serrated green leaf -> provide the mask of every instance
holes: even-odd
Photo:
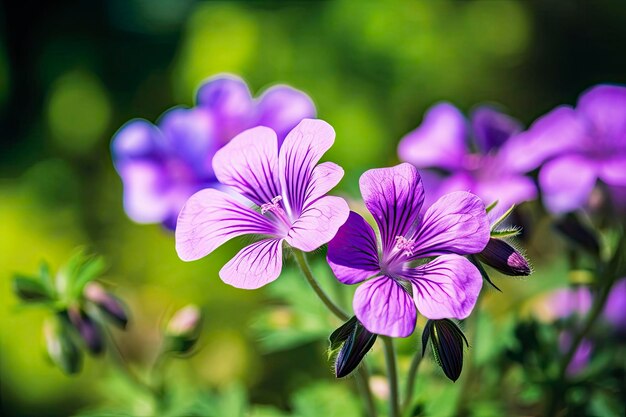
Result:
[[[496,230],[492,230],[490,234],[491,237],[500,239],[513,237],[518,236],[521,232],[521,228],[512,227],[508,228]]]

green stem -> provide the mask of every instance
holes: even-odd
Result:
[[[158,397],[158,393],[152,386],[141,379],[133,370],[125,359],[118,344],[116,342],[112,334],[107,329],[108,338],[113,348],[108,351],[112,352],[110,356],[126,378],[132,383],[152,396],[153,398]]]
[[[564,383],[567,375],[567,369],[575,354],[585,337],[591,329],[604,308],[614,281],[614,280],[602,288],[601,292],[594,302],[591,310],[581,330],[575,336],[570,346],[559,365],[557,378],[554,384],[555,388],[548,404],[547,415],[557,415],[562,402],[562,398],[565,394],[566,388]]]
[[[369,385],[369,373],[367,367],[365,363],[364,363],[357,371],[355,375],[357,382],[357,386],[359,390],[362,397],[364,398],[365,402],[366,415],[369,417],[377,417],[377,412],[375,404]]]
[[[385,357],[388,370],[388,376],[390,391],[390,397],[389,401],[390,405],[390,417],[399,417],[400,415],[399,411],[398,392],[398,381],[395,356],[395,351],[392,338],[385,336],[380,336],[383,342]]]
[[[320,299],[331,312],[341,320],[345,321],[349,319],[349,316],[328,297],[324,291],[319,285],[315,279],[309,266],[304,253],[294,248],[293,252],[297,263],[312,288]]]
[[[407,377],[407,381],[404,401],[402,405],[402,413],[406,414],[408,410],[412,403],[414,392],[415,382],[417,373],[423,357],[421,352],[417,352],[413,358],[410,367]]]

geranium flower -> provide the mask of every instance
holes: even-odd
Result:
[[[196,108],[175,108],[166,112],[155,125],[145,120],[133,120],[124,125],[113,137],[112,152],[114,164],[124,184],[124,208],[130,218],[139,223],[161,223],[173,230],[179,212],[186,200],[195,192],[203,188],[219,186],[211,163],[214,153],[237,134],[249,128],[259,125],[267,126],[275,130],[281,143],[289,131],[304,118],[315,117],[315,108],[309,97],[303,93],[287,86],[274,86],[267,90],[257,99],[253,99],[244,80],[228,75],[222,75],[209,80],[198,91]]]
[[[427,194],[426,198],[430,202],[451,191],[468,191],[480,196],[487,205],[497,200],[504,207],[535,199],[537,192],[534,182],[524,175],[525,169],[516,169],[505,161],[509,159],[508,139],[522,130],[521,124],[516,120],[489,107],[480,107],[473,113],[470,127],[461,112],[450,103],[438,103],[427,112],[421,125],[401,139],[398,148],[398,155],[401,160],[410,163],[419,169],[432,169],[443,171],[446,175],[439,175],[434,172],[422,172]]]
[[[369,170],[360,177],[360,188],[365,204],[377,223],[380,233],[380,246],[372,228],[361,216],[353,212],[328,246],[327,260],[339,281],[346,284],[356,284],[365,281],[356,291],[353,302],[353,309],[358,319],[370,332],[395,337],[406,337],[414,331],[418,309],[428,319],[466,318],[472,310],[482,285],[482,277],[476,267],[461,255],[480,253],[488,243],[490,231],[485,206],[477,196],[466,192],[456,192],[445,195],[420,215],[425,195],[420,176],[412,165],[404,163],[394,167]],[[420,265],[415,264],[432,257],[436,257]]]
[[[557,214],[571,211],[586,206],[598,179],[617,191],[621,191],[626,185],[626,116],[626,87],[599,84],[582,94],[575,109],[568,106],[560,106],[536,121],[528,131],[511,140],[512,153],[508,163],[517,169],[528,170],[537,168],[542,164],[539,174],[539,183],[543,196],[544,205],[549,211]]]
[[[324,195],[339,183],[343,175],[343,169],[332,162],[316,163],[333,144],[335,135],[333,128],[324,121],[305,119],[288,134],[279,152],[276,132],[266,127],[256,127],[241,133],[216,153],[213,159],[213,169],[220,183],[231,187],[257,206],[256,210],[235,197],[217,189],[205,189],[196,193],[186,202],[179,215],[176,230],[176,249],[181,260],[190,261],[202,258],[230,239],[247,234],[262,235],[264,238],[244,248],[222,268],[219,274],[223,281],[238,288],[252,289],[260,287],[276,279],[281,272],[283,243],[306,252],[314,250],[329,241],[348,217],[349,207],[342,198]]]

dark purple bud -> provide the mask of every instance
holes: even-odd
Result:
[[[87,348],[90,352],[97,355],[103,352],[104,348],[104,343],[102,331],[97,323],[88,315],[83,310],[72,307],[68,309],[67,314],[70,322],[79,333]]]
[[[51,361],[65,373],[69,375],[78,373],[82,365],[82,355],[80,350],[73,340],[69,327],[66,316],[58,316],[49,319],[45,322],[43,327],[47,353]]]
[[[424,353],[429,339],[430,339],[433,352],[436,361],[450,380],[456,381],[461,374],[463,363],[463,355],[464,345],[469,346],[468,342],[463,333],[455,323],[448,319],[440,320],[429,320],[424,329],[422,337],[422,356]]]
[[[528,276],[532,272],[528,262],[524,256],[512,246],[504,240],[495,238],[490,238],[488,243],[484,250],[477,256],[480,261],[490,266],[503,274],[513,276]]]
[[[329,338],[331,351],[335,351],[339,349],[335,362],[335,374],[337,378],[342,378],[348,375],[355,370],[372,347],[376,341],[377,335],[370,332],[354,317],[353,317],[345,323],[331,334]]]
[[[116,324],[120,328],[125,329],[128,322],[128,316],[123,303],[116,297],[107,291],[99,284],[95,282],[91,282],[85,286],[84,292],[85,298],[95,304],[102,313]]]
[[[50,295],[43,283],[31,278],[20,276],[15,276],[13,280],[13,288],[14,292],[22,301],[35,302],[47,301],[51,299]]]
[[[165,332],[165,342],[166,350],[174,353],[185,354],[189,353],[195,345],[199,337],[202,323],[202,315],[200,309],[194,305],[188,305],[175,313],[168,323]]]

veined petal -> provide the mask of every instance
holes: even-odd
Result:
[[[263,93],[259,99],[257,105],[257,117],[256,124],[266,126],[272,128],[277,134],[280,145],[288,133],[302,120],[306,118],[314,118],[316,114],[316,109],[311,99],[303,92],[287,86],[282,85],[278,85],[270,88]]]
[[[217,179],[223,184],[233,187],[259,206],[270,202],[273,198],[281,195],[277,176],[278,162],[277,138],[274,131],[267,127],[259,126],[245,131],[238,135],[216,153],[213,159],[213,166]]]
[[[237,288],[246,289],[255,289],[263,286],[277,279],[281,272],[282,266],[282,239],[263,239],[244,248],[221,269],[219,273],[220,277],[224,282]]]
[[[199,107],[209,110],[215,117],[220,126],[221,139],[222,143],[249,127],[252,120],[254,105],[250,92],[246,84],[241,78],[227,74],[222,74],[207,80],[199,89],[197,93],[197,103]]]
[[[622,151],[626,152],[626,87],[613,85],[600,85],[592,88],[581,95],[577,106],[577,110],[585,115],[587,119],[591,121],[593,125],[594,136],[603,138],[593,144],[600,147],[607,144],[610,149],[617,145],[622,147]]]
[[[275,233],[275,227],[268,219],[250,208],[245,206],[224,192],[213,189],[205,189],[196,193],[186,202],[179,215],[175,234],[176,240],[176,249],[180,258],[185,261],[191,261],[204,257],[221,245],[232,238],[247,234],[256,234],[271,235]]]
[[[381,235],[383,253],[390,253],[396,245],[396,237],[401,236],[405,237],[417,220],[424,200],[424,193],[420,176],[415,167],[407,163],[403,163],[394,167],[368,170],[361,177],[359,182],[361,192],[365,205],[372,214],[379,227]]]
[[[586,134],[586,125],[577,113],[571,107],[563,106],[555,109],[535,121],[528,130],[513,137],[501,148],[499,158],[502,164],[512,172],[527,172],[536,168],[548,159],[560,154],[581,150]]]
[[[459,191],[444,195],[427,209],[414,236],[414,247],[412,259],[452,253],[461,254],[472,254],[481,252],[488,242],[490,235],[489,221],[486,214],[485,205],[479,197],[467,192]]]
[[[349,213],[349,207],[343,198],[332,196],[326,196],[317,200],[303,210],[299,218],[294,222],[285,239],[289,245],[307,252],[312,251],[329,242],[336,234],[339,227],[345,223]]]
[[[401,139],[398,148],[398,152],[400,159],[421,168],[433,167],[453,170],[461,166],[463,157],[466,151],[467,125],[466,120],[458,109],[449,103],[440,103],[428,110],[421,125]]]
[[[280,184],[286,198],[287,208],[293,218],[298,218],[304,206],[307,188],[311,180],[312,171],[322,156],[334,143],[335,133],[333,128],[325,121],[313,119],[304,119],[288,134],[280,150],[279,163]]]
[[[327,261],[339,281],[345,284],[354,284],[362,281],[377,274],[380,270],[376,237],[373,229],[360,215],[354,212],[350,212],[347,221],[339,229],[336,235],[328,244]]]
[[[309,183],[307,187],[304,199],[304,206],[305,208],[316,200],[322,197],[338,184],[344,175],[344,170],[336,164],[331,162],[325,162],[318,165],[313,169]]]
[[[561,157],[549,162],[542,167],[539,176],[539,182],[543,197],[543,203],[548,210],[553,213],[563,213],[572,211],[585,205],[597,180],[597,168],[594,162],[587,159],[582,156],[574,155]]]
[[[482,286],[482,276],[475,266],[463,257],[455,255],[442,255],[428,263],[406,271],[406,278],[411,281],[413,288],[413,297],[420,313],[430,319],[437,319],[452,318],[463,319],[467,317],[473,309]]]
[[[407,337],[414,331],[415,327],[417,314],[415,304],[411,297],[401,285],[391,278],[386,276],[382,276],[370,280],[359,286],[354,294],[353,308],[357,317],[367,330],[373,333],[394,337]]]

